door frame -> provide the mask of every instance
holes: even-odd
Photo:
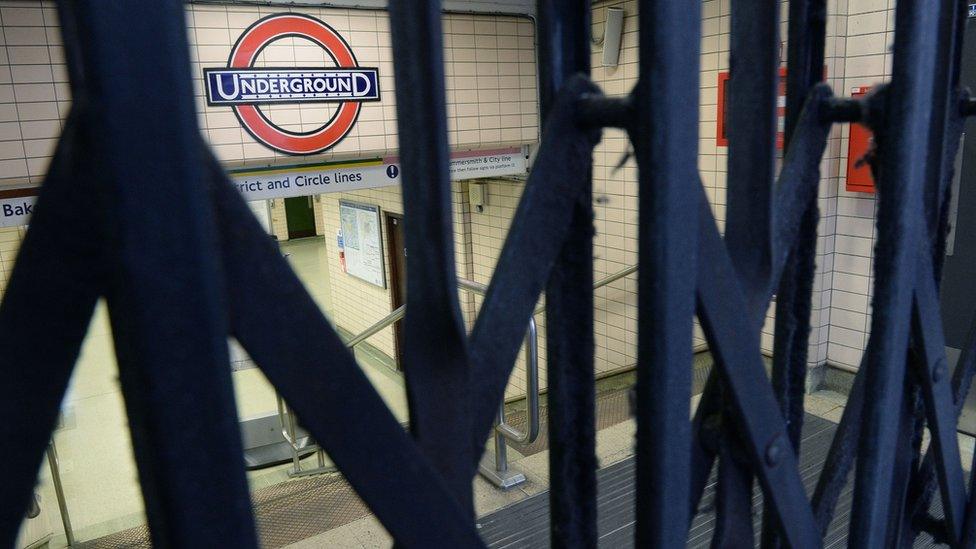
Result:
[[[307,196],[287,197],[283,199],[283,204],[285,216],[286,231],[289,239],[310,238],[318,235],[315,219],[315,201],[312,195]],[[290,223],[291,219],[288,214],[288,204],[290,200],[293,204],[299,199],[305,199],[311,218],[311,224],[310,228],[303,231],[293,231]]]
[[[406,277],[406,271],[405,256],[402,260],[394,235],[398,233],[405,235],[402,231],[404,219],[403,214],[384,211],[383,223],[387,236],[387,251],[390,273],[390,296],[391,312],[406,303],[405,291],[401,291],[400,281],[402,276],[404,282],[403,286],[405,289]],[[394,355],[393,357],[397,370],[402,370],[403,328],[401,319],[392,325],[393,331]]]

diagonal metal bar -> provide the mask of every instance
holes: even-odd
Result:
[[[758,347],[752,340],[752,325],[742,323],[740,311],[745,310],[745,299],[737,282],[731,262],[713,221],[709,228],[699,227],[698,314],[716,361],[717,368],[728,390],[730,405],[734,407],[736,425],[752,461],[754,472],[759,479],[765,495],[776,515],[784,540],[792,547],[816,547],[820,545],[820,537],[797,470],[796,457],[790,445],[783,420],[769,385]],[[700,189],[700,219],[710,220],[712,215],[703,193]]]
[[[850,390],[840,423],[833,439],[816,486],[812,501],[814,512],[821,534],[825,535],[833,518],[838,499],[846,486],[860,439],[861,427],[865,396],[865,371],[866,357],[863,358]]]
[[[827,85],[818,85],[812,89],[802,112],[795,137],[788,150],[776,189],[774,210],[780,214],[774,218],[773,263],[771,267],[771,277],[766,289],[766,301],[755,304],[755,309],[746,310],[753,325],[760,325],[775,283],[779,278],[786,261],[788,251],[796,239],[800,228],[799,215],[816,196],[819,179],[818,165],[825,149],[831,123],[824,113],[824,106],[832,93]],[[718,386],[717,373],[713,372],[710,376],[693,422],[693,431],[697,440],[692,446],[692,480],[690,492],[690,507],[693,511],[697,506],[711,470],[715,454],[705,439],[709,416],[715,413],[719,405],[717,397]],[[699,231],[708,230],[714,219],[710,216],[699,220]]]
[[[100,193],[90,184],[79,183],[73,178],[87,171],[83,162],[86,156],[84,145],[77,137],[78,113],[76,109],[69,117],[40,193],[30,227],[21,246],[0,307],[0,373],[5,381],[0,386],[0,414],[7,418],[26,417],[31,421],[7,421],[0,423],[0,436],[7,441],[18,441],[19,450],[0,453],[0,464],[9,475],[3,490],[5,496],[0,505],[0,546],[13,546],[27,508],[44,452],[50,439],[65,391],[98,297],[104,289],[105,273],[102,264],[105,222],[93,222],[89,212],[99,210]],[[58,334],[60,345],[51,345],[48,341],[52,333]]]
[[[855,377],[842,418],[826,460],[813,498],[815,514],[822,532],[826,532],[839,496],[847,482],[847,477],[853,464],[862,426],[861,421],[865,397],[866,355]],[[928,513],[928,499],[923,495],[934,490],[934,485],[930,488],[922,488],[922,479],[927,477],[936,482],[936,466],[941,469],[938,482],[946,487],[942,494],[958,502],[960,484],[955,472],[951,471],[951,464],[959,462],[957,447],[951,440],[955,440],[954,425],[962,409],[965,389],[959,389],[967,382],[955,376],[950,388],[938,388],[939,396],[934,389],[926,400],[938,399],[942,408],[945,402],[954,403],[948,421],[944,418],[946,411],[935,408],[927,401],[926,408],[930,416],[935,409],[940,418],[930,418],[931,425],[948,423],[952,427],[948,435],[937,428],[938,436],[949,455],[937,463],[935,454],[938,450],[933,443],[921,466],[919,476],[912,481],[909,490],[909,504],[906,510],[915,523],[922,514]],[[939,334],[925,335],[923,331],[940,331],[941,320],[935,328],[920,324],[918,319],[921,313],[917,295],[912,314],[916,320],[913,325],[913,337],[916,342],[939,340]],[[945,361],[938,353],[939,345],[925,342],[922,349],[928,357],[931,352],[933,357],[927,360],[923,374],[929,377],[928,383],[935,378],[934,372],[940,360]],[[917,285],[928,284],[932,292],[933,279],[924,277],[931,274],[932,268],[930,255],[920,252],[918,257],[919,273]],[[960,362],[956,375],[960,375],[972,361],[967,359],[972,353],[967,353]],[[938,309],[931,310],[931,304],[926,316],[931,322],[931,315],[938,319]],[[958,503],[943,501],[944,509],[958,508]],[[943,380],[947,373],[943,372],[938,377]],[[972,339],[966,349],[973,348]],[[941,394],[947,389],[951,392],[947,395]],[[906,538],[914,538],[914,533]],[[955,517],[959,511],[953,511]]]
[[[407,255],[407,286],[403,357],[412,432],[428,457],[441,471],[461,505],[473,514],[471,480],[468,468],[471,447],[458,441],[466,440],[470,431],[469,394],[472,388],[468,376],[466,337],[457,297],[450,182],[448,174],[449,161],[440,1],[424,0],[420,2],[394,2],[390,4],[391,33],[393,45],[397,103],[397,118],[401,156]]]
[[[158,546],[257,546],[229,369],[222,281],[217,263],[216,238],[202,171],[196,168],[203,162],[190,76],[190,65],[183,2],[168,0],[141,5],[139,18],[133,18],[128,5],[77,0],[77,32],[87,38],[79,43],[86,90],[92,100],[84,105],[85,123],[81,128],[92,165],[111,197],[105,210],[113,229],[105,259],[109,269],[106,291],[122,385],[153,543]],[[225,465],[214,471],[213,462]]]
[[[956,416],[953,404],[949,370],[945,353],[945,345],[937,293],[929,253],[919,253],[913,312],[914,340],[922,357],[923,371],[919,372],[934,454],[949,538],[955,544],[961,539],[965,508],[967,500],[956,431]]]
[[[521,345],[526,326],[570,229],[577,196],[585,192],[593,148],[599,139],[599,131],[582,126],[575,120],[579,98],[600,93],[585,77],[575,76],[564,84],[548,116],[539,151],[501,252],[469,341],[471,378],[478,380],[482,388],[477,395],[472,395],[472,428],[470,441],[475,448],[470,470],[473,475]]]
[[[725,243],[749,309],[754,309],[753,303],[765,302],[765,286],[769,278],[771,261],[771,226],[776,128],[776,101],[778,81],[778,41],[779,14],[778,3],[771,0],[738,0],[731,5],[729,129],[728,136],[727,218],[725,228]],[[715,547],[753,544],[751,508],[737,504],[741,499],[751,497],[752,471],[737,459],[725,459],[718,470],[719,478],[720,489],[717,494]],[[743,450],[735,431],[726,421],[722,421],[723,433],[719,440],[724,458],[739,455]],[[762,323],[752,325],[753,339],[758,347]],[[735,495],[734,490],[743,490],[744,494]]]
[[[632,97],[637,113],[630,135],[638,162],[640,193],[638,299],[637,465],[636,480],[636,545],[643,547],[677,547],[685,544],[690,516],[689,508],[674,503],[689,500],[691,432],[688,416],[688,400],[691,392],[690,365],[696,258],[697,220],[697,196],[687,182],[697,180],[698,127],[685,121],[696,118],[697,94],[687,97],[687,90],[699,90],[699,48],[696,40],[689,44],[686,37],[700,35],[700,3],[644,2],[639,6],[641,51],[639,80]]]
[[[931,118],[939,9],[909,3],[900,5],[896,13],[896,26],[893,75],[884,125],[876,135],[881,163],[875,288],[871,338],[867,352],[867,384],[872,390],[872,398],[865,403],[865,422],[859,446],[850,539],[855,546],[879,546],[884,544],[887,536],[898,420],[889,411],[900,408],[906,367],[912,286],[915,281],[917,236],[924,226],[918,226],[914,213],[922,210],[921,189],[924,183],[926,154],[925,140],[927,124]]]
[[[908,482],[917,463],[920,450],[924,417],[919,388],[912,376],[906,376],[902,384],[903,395],[900,409],[897,414],[898,422],[897,428],[896,453],[892,470],[892,487],[889,508],[886,547],[903,547],[912,542],[900,538],[903,532]],[[908,359],[910,363],[916,361],[914,350],[908,350]]]
[[[562,547],[597,547],[595,413],[593,318],[593,292],[587,290],[593,286],[593,247],[592,168],[588,164],[580,175],[582,185],[571,205],[572,217],[568,231],[546,286],[546,338],[549,417],[550,525],[552,544]],[[590,74],[590,0],[562,1],[542,0],[537,2],[539,40],[540,106],[543,125],[553,110],[557,91],[575,74]]]
[[[449,487],[392,415],[345,346],[254,217],[235,188],[227,180],[215,158],[209,158],[209,170],[220,231],[223,267],[228,279],[228,307],[232,332],[299,416],[306,427],[398,543],[408,547],[477,547],[482,545],[468,515],[451,492]],[[438,529],[428,527],[430,516],[437,516]],[[281,318],[290,318],[288,323],[279,322]]]
[[[791,443],[798,453],[804,411],[803,406],[810,327],[811,302],[815,264],[817,229],[819,214],[815,199],[811,200],[801,216],[799,234],[785,265],[777,293],[774,338],[772,381],[775,393],[786,421]],[[805,99],[811,90],[823,78],[824,49],[826,26],[826,0],[792,0],[789,5],[789,40],[785,134],[784,139],[786,146],[792,141]],[[769,545],[773,541],[767,537],[765,543]]]

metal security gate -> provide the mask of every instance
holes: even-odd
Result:
[[[739,548],[755,541],[749,513],[752,480],[759,480],[768,506],[761,534],[766,546],[817,547],[849,472],[856,476],[849,542],[856,547],[904,546],[923,528],[956,547],[972,547],[976,536],[976,500],[966,493],[955,434],[956,419],[976,368],[971,340],[954,375],[947,369],[937,300],[949,177],[963,117],[976,109],[957,83],[965,2],[902,2],[898,4],[892,81],[861,101],[835,99],[823,84],[825,0],[790,1],[786,158],[774,182],[775,102],[779,42],[777,0],[735,0],[731,13],[733,78],[729,125],[728,220],[723,240],[710,213],[696,170],[698,98],[700,2],[640,1],[640,81],[628,99],[607,99],[588,78],[590,11],[586,0],[538,2],[540,86],[544,129],[541,147],[472,335],[465,336],[457,300],[451,230],[440,4],[433,0],[390,2],[410,271],[403,357],[410,406],[411,435],[396,422],[221,170],[196,129],[182,2],[174,0],[135,2],[63,1],[59,4],[74,104],[0,311],[0,440],[5,441],[0,464],[8,479],[0,493],[0,545],[12,544],[91,313],[100,295],[108,299],[126,403],[153,540],[158,547],[252,547],[256,545],[227,362],[226,335],[240,341],[400,545],[419,548],[482,546],[473,521],[471,481],[536,300],[546,290],[552,538],[555,547],[593,547],[596,535],[593,401],[591,152],[605,126],[625,127],[635,147],[640,183],[639,354],[636,517],[638,546],[681,547],[713,461],[719,464],[715,545]],[[881,192],[871,342],[812,502],[803,491],[797,464],[817,216],[818,166],[833,122],[866,122],[878,137],[873,163]],[[718,365],[694,420],[688,422],[692,319],[697,313]],[[765,375],[759,348],[760,321],[774,290],[778,295],[773,381]],[[938,492],[946,517],[928,517],[925,510]],[[933,434],[928,452],[919,451],[923,427]],[[212,462],[238,465],[214,471]]]

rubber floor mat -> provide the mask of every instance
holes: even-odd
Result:
[[[629,389],[618,389],[601,393],[596,396],[596,427],[598,431],[626,421],[630,418]],[[513,449],[524,456],[533,455],[548,449],[548,431],[547,427],[548,409],[545,404],[540,404],[540,432],[538,438],[532,443],[525,446],[512,445]],[[506,422],[523,432],[527,429],[527,413],[523,410],[518,410],[506,414]]]
[[[345,480],[337,473],[293,480],[258,490],[253,494],[252,498],[260,545],[265,548],[279,548],[325,532],[368,515],[369,511]],[[152,547],[147,526],[143,525],[77,545],[85,549],[147,549]]]

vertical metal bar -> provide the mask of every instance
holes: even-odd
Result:
[[[168,0],[141,4],[136,18],[128,4],[77,0],[78,30],[86,39],[80,43],[88,96],[83,136],[90,144],[90,157],[107,189],[111,209],[102,211],[112,223],[110,266],[112,273],[107,294],[125,398],[153,541],[156,546],[256,546],[229,366],[223,294],[210,198],[207,189],[192,89],[183,2]]]
[[[776,302],[772,378],[773,389],[787,424],[787,431],[794,450],[798,453],[804,412],[803,402],[806,380],[817,231],[819,216],[816,197],[803,210],[796,244],[774,242],[774,246],[791,246],[779,283]],[[791,0],[789,4],[787,89],[784,147],[789,149],[805,101],[813,87],[822,80],[826,29],[826,0]],[[763,547],[777,546],[774,525],[766,512],[763,521]]]
[[[555,547],[596,547],[596,489],[595,408],[593,353],[593,279],[592,251],[593,219],[590,172],[588,165],[584,190],[575,197],[571,225],[546,287],[546,319],[549,407],[551,540]],[[590,0],[574,0],[567,2],[541,0],[537,3],[540,82],[540,111],[545,125],[558,92],[569,76],[578,73],[588,74],[590,67]]]
[[[892,470],[892,488],[888,519],[886,547],[904,547],[908,540],[901,538],[903,531],[907,490],[912,471],[917,465],[916,461],[921,442],[921,428],[924,423],[916,414],[919,410],[919,395],[913,379],[905,379],[903,387],[904,392],[898,416],[898,423],[895,459]],[[911,356],[907,360],[913,360]]]
[[[589,177],[592,164],[592,149],[599,140],[599,131],[580,122],[579,105],[585,97],[599,95],[599,90],[583,76],[576,75],[566,80],[559,94],[551,96],[556,102],[547,107],[548,115],[536,160],[524,189],[470,338],[471,378],[479,381],[479,392],[472,394],[473,422],[471,441],[476,461],[480,457],[519,351],[524,341],[526,327],[571,228],[579,195],[589,192]],[[472,474],[479,464],[473,461]]]
[[[699,208],[694,186],[698,184],[698,126],[686,121],[697,120],[700,58],[701,2],[661,2],[645,0],[639,4],[639,78],[634,94],[636,115],[631,135],[638,163],[639,217],[637,437],[636,545],[643,547],[677,547],[685,545],[691,513],[688,506],[678,503],[689,501],[691,426],[688,415],[691,390],[692,324],[695,308],[696,253]]]
[[[799,440],[803,416],[803,397],[810,326],[811,295],[815,268],[814,262],[818,217],[817,202],[813,199],[803,213],[799,234],[784,268],[777,294],[773,371],[773,386],[787,422],[789,435],[795,450],[799,451]],[[812,88],[822,80],[823,72],[826,13],[825,0],[794,0],[790,2],[789,39],[789,63],[787,75],[787,99],[784,145],[789,148],[804,103]]]
[[[463,442],[470,438],[469,383],[465,332],[457,295],[451,209],[442,33],[440,1],[422,0],[414,2],[392,2],[389,6],[394,57],[400,154],[402,169],[408,272],[403,358],[411,422],[411,430],[424,452],[439,469],[460,503],[469,513],[473,513],[469,465],[472,448]]]
[[[952,543],[959,543],[962,533],[966,497],[956,436],[956,420],[948,377],[938,298],[948,225],[948,197],[951,172],[963,127],[961,114],[958,108],[958,87],[966,6],[963,2],[946,0],[939,14],[936,50],[932,115],[928,127],[928,153],[923,194],[925,230],[919,229],[928,238],[920,238],[912,330],[914,353],[909,354],[909,366],[916,375],[912,379],[920,381],[910,394],[924,397],[924,407],[917,410],[914,437],[920,439],[924,421],[927,416],[941,490],[947,533]],[[904,490],[901,496],[902,505],[898,510],[899,530],[891,535],[900,536],[905,544],[916,536],[912,523],[917,496],[912,490]],[[920,448],[913,448],[914,458],[909,472],[912,486],[917,486],[916,478],[924,472],[918,466]],[[943,374],[934,374],[941,367]]]
[[[928,125],[931,120],[939,11],[945,7],[902,2],[896,11],[896,22],[893,72],[883,125],[876,133],[880,159],[878,233],[874,305],[871,335],[868,347],[867,382],[873,397],[866,400],[864,422],[858,455],[850,538],[851,546],[868,547],[883,546],[886,540],[892,491],[892,478],[898,432],[898,416],[890,411],[900,409],[905,375],[912,296],[919,236],[926,228],[919,224],[926,165]]]
[[[776,124],[776,102],[778,82],[778,53],[779,3],[773,0],[738,0],[732,3],[731,15],[729,128],[728,133],[728,201],[725,241],[747,300],[750,304],[765,299],[765,288],[769,278],[771,262],[771,202],[774,171]]]
[[[725,242],[745,297],[750,305],[765,301],[772,256],[771,226],[776,126],[776,104],[779,58],[778,23],[779,3],[772,0],[738,0],[731,5],[729,125],[727,211]],[[729,545],[752,540],[751,509],[732,504],[724,504],[721,499],[733,497],[728,489],[717,493],[716,519],[721,526],[715,531],[718,545]],[[752,473],[749,467],[740,465],[733,460],[719,468],[719,476],[735,475],[741,479],[720,481],[723,486],[740,488],[751,494]],[[744,454],[734,430],[723,421],[722,452],[725,456]],[[758,346],[760,324],[752,327],[754,341]]]

